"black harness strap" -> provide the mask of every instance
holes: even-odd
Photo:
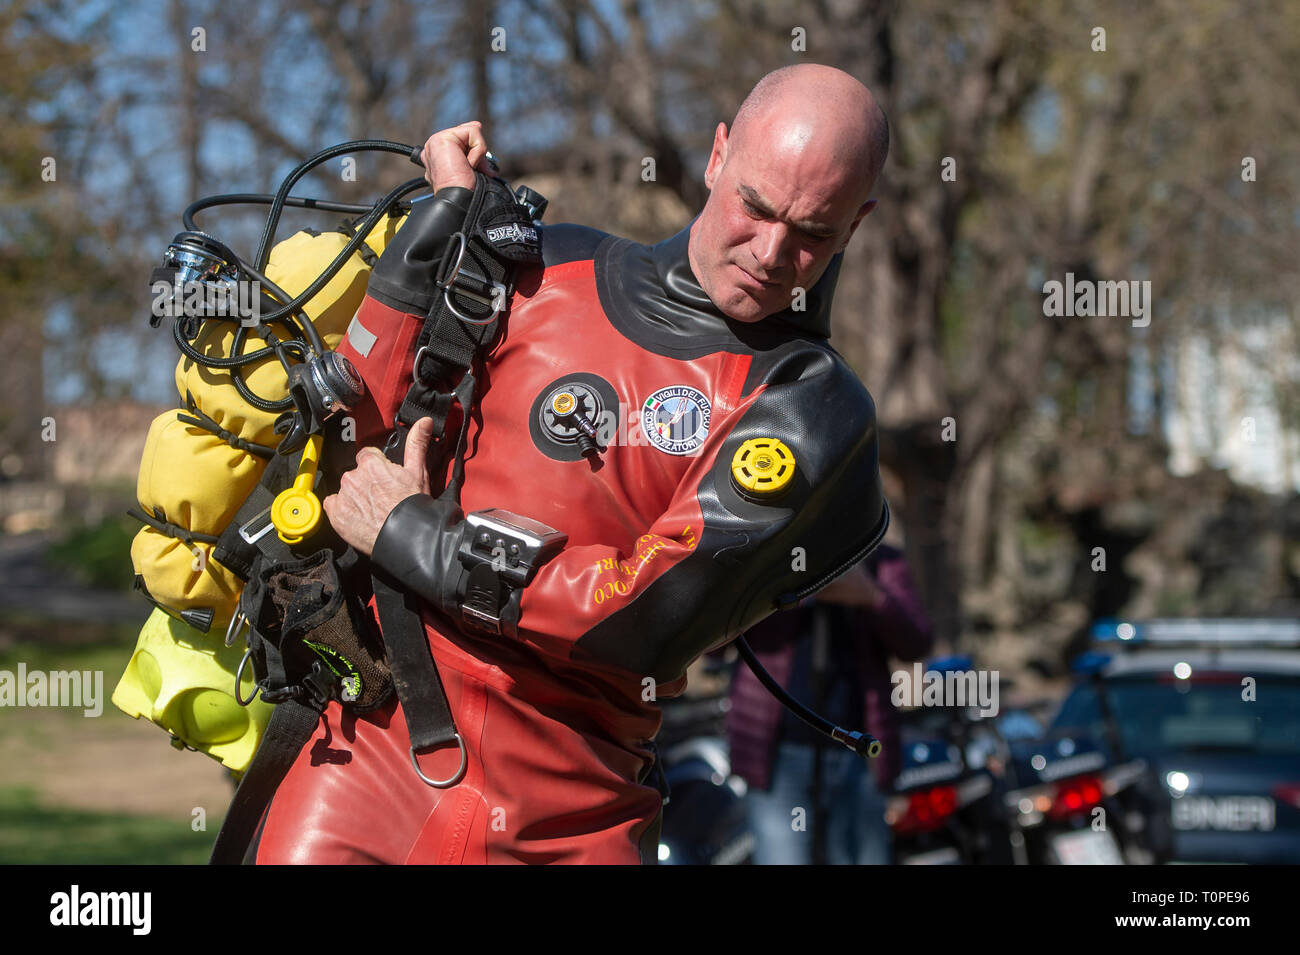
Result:
[[[501,181],[476,173],[477,182],[461,232],[454,235],[443,257],[436,283],[441,292],[435,295],[416,344],[412,384],[395,417],[404,438],[404,430],[424,416],[434,417],[434,436],[441,438],[451,403],[450,387],[492,346],[502,326],[501,319],[513,289],[516,265],[541,263],[540,239],[527,211]]]
[[[429,649],[419,607],[419,598],[390,584],[385,574],[378,572],[373,576],[376,604],[394,687],[402,706],[413,750],[424,750],[456,741],[457,732],[435,663]]]
[[[463,228],[444,256],[438,282],[444,293],[436,298],[418,338],[411,385],[395,418],[395,428],[384,451],[393,462],[402,463],[406,437],[411,426],[426,415],[434,420],[430,447],[437,450],[439,461],[428,462],[430,474],[440,474],[449,462],[454,462],[451,479],[441,497],[459,503],[465,445],[476,392],[474,366],[492,346],[501,330],[503,308],[511,293],[517,263],[541,264],[540,247],[530,215],[503,183],[480,175]],[[416,597],[397,590],[378,572],[373,576],[375,599],[394,684],[411,739],[413,763],[417,751],[458,742],[462,747],[429,644]],[[452,404],[459,404],[463,415],[455,444],[449,448],[444,436]],[[424,776],[416,762],[415,768],[427,784],[443,787],[459,781],[460,775],[436,782]],[[484,301],[494,294],[505,301]]]
[[[236,865],[242,862],[246,851],[276,790],[302,749],[313,735],[324,707],[318,708],[293,700],[278,704],[274,709],[265,736],[233,798],[210,858],[210,865]]]
[[[432,781],[421,772],[415,758],[417,752],[457,742],[463,748],[429,644],[420,610],[420,598],[392,585],[382,571],[374,570],[372,577],[376,608],[387,651],[394,689],[399,699],[411,742],[411,754],[417,772],[426,783],[441,788],[459,781],[460,773],[446,780]],[[463,472],[464,450],[474,392],[475,378],[467,370],[452,394],[460,401],[464,412],[456,443],[452,453],[454,461],[452,479],[442,497],[458,501]]]
[[[259,482],[238,510],[234,518],[218,538],[211,557],[245,581],[253,576],[254,564],[259,556],[274,562],[292,560],[295,556],[287,544],[280,540],[271,521],[270,508],[279,492],[292,484],[301,456],[275,454],[270,460]]]

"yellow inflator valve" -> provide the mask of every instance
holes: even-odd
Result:
[[[313,489],[324,436],[316,434],[308,437],[297,473],[292,486],[279,493],[272,504],[271,517],[280,539],[290,545],[297,544],[316,531],[322,512],[322,506]]]
[[[731,470],[734,485],[741,495],[752,500],[765,502],[775,499],[787,491],[795,475],[796,465],[794,455],[785,443],[776,438],[757,438],[743,442],[732,457]]]

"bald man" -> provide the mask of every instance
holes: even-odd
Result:
[[[865,87],[837,69],[808,65],[779,70],[762,79],[742,105],[731,127],[719,123],[705,176],[710,198],[690,227],[651,247],[575,224],[541,229],[543,263],[519,275],[506,324],[479,377],[489,386],[474,403],[460,504],[435,497],[425,465],[430,443],[429,419],[403,426],[396,405],[410,380],[412,333],[436,289],[434,269],[412,270],[417,250],[446,246],[448,225],[418,202],[371,275],[370,293],[340,350],[365,378],[370,404],[356,412],[360,454],[324,507],[333,529],[417,601],[457,734],[455,745],[413,752],[399,700],[362,715],[334,701],[274,797],[254,851],[258,862],[656,862],[662,794],[651,783],[659,700],[682,693],[688,664],[775,611],[824,586],[875,548],[889,520],[878,477],[874,408],[866,390],[828,342],[831,296],[843,249],[874,203],[869,196],[889,148],[886,120]],[[439,203],[466,205],[488,151],[480,123],[469,123],[432,135],[422,155]],[[467,558],[475,543],[546,542],[525,575]],[[395,430],[405,443],[400,465],[378,452]]]

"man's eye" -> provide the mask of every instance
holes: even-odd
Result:
[[[747,201],[742,200],[742,202],[745,212],[752,217],[757,218],[764,218],[765,214],[760,210]]]

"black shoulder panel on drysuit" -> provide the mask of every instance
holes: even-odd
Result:
[[[460,187],[447,187],[428,197],[412,202],[408,216],[386,247],[368,280],[367,293],[383,304],[409,314],[428,314],[439,293],[436,283],[439,267],[450,236],[460,229],[469,210],[474,191]]]
[[[715,464],[695,489],[705,526],[697,547],[631,602],[578,639],[574,652],[663,681],[677,678],[697,655],[736,636],[778,608],[820,588],[868,554],[884,536],[889,512],[880,487],[874,402],[859,379],[828,343],[830,304],[842,256],[836,256],[799,311],[787,310],[755,323],[732,322],[715,308],[693,275],[687,258],[688,228],[651,248],[616,237],[601,245],[595,257],[597,288],[605,314],[620,333],[647,350],[685,360],[722,351],[752,356],[743,394],[764,388],[719,447]],[[729,470],[734,452],[747,439],[772,436],[788,444],[796,460],[796,480],[782,500],[757,505],[739,496]]]
[[[721,445],[715,463],[696,490],[705,527],[695,550],[655,581],[632,603],[604,620],[577,641],[576,651],[664,682],[678,678],[697,655],[743,632],[773,611],[814,591],[867,555],[881,540],[888,524],[888,509],[880,487],[874,406],[866,389],[838,355],[826,348],[791,342],[775,355],[762,392]],[[729,469],[734,452],[746,439],[775,436],[788,444],[798,466],[793,488],[776,504],[756,504],[742,498],[734,489]]]
[[[566,223],[560,223],[551,225],[544,225],[541,232],[544,267],[550,267],[574,261],[591,260],[594,256],[597,248],[604,240],[611,238],[609,234],[591,227]]]

